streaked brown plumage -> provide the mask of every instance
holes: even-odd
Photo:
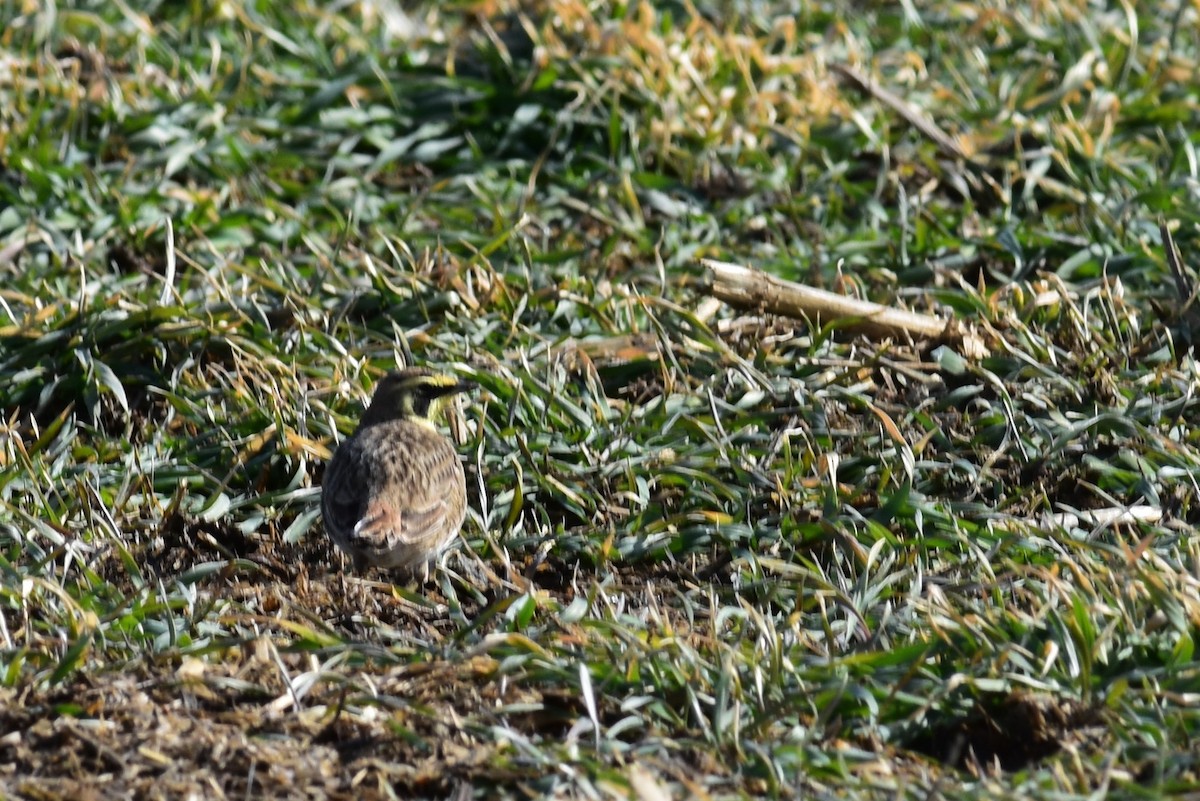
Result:
[[[356,571],[371,566],[428,572],[428,566],[458,533],[466,513],[465,476],[455,447],[435,428],[444,404],[455,394],[471,389],[474,384],[422,368],[410,368],[389,373],[378,383],[372,400],[354,433],[341,443],[327,469],[322,488],[322,511],[326,530],[335,543],[352,558]]]

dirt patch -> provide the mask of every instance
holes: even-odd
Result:
[[[1000,698],[979,701],[968,715],[935,723],[909,744],[913,749],[952,766],[980,775],[1021,770],[1050,757],[1071,745],[1082,745],[1103,735],[1104,727],[1100,711],[1084,704],[1042,695],[1014,693]]]

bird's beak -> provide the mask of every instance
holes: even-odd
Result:
[[[477,383],[469,380],[461,380],[456,383],[440,387],[435,390],[434,394],[439,397],[467,392],[477,388]]]

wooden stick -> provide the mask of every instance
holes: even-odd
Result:
[[[709,259],[701,259],[701,263],[709,272],[709,279],[712,295],[738,308],[761,311],[804,320],[818,326],[837,320],[847,320],[843,329],[875,338],[928,339],[952,341],[962,346],[965,355],[974,359],[987,354],[987,349],[977,335],[966,332],[958,320],[947,320],[852,298],[788,281],[752,268]]]
[[[853,330],[875,336],[910,336],[922,338],[935,338],[943,335],[947,322],[930,316],[892,308],[788,281],[766,273],[739,265],[702,258],[701,262],[710,272],[713,295],[739,308],[755,309],[794,318],[805,319],[819,326],[832,320],[854,318]]]

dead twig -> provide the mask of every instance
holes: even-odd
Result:
[[[944,155],[970,162],[974,158],[964,150],[959,143],[946,133],[932,120],[919,110],[897,95],[884,88],[863,73],[850,66],[834,62],[829,64],[830,69],[850,81],[861,91],[875,98],[893,110],[928,139],[932,141]]]
[[[1159,225],[1167,264],[1172,275],[1179,298],[1177,304],[1168,305],[1166,317],[1172,336],[1186,345],[1191,350],[1200,339],[1200,305],[1196,302],[1200,293],[1200,286],[1183,263],[1179,250],[1175,243],[1168,223],[1160,218]]]
[[[1168,265],[1173,277],[1184,310],[1192,306],[1196,299],[1197,289],[1184,267],[1177,247],[1174,242],[1169,226],[1166,221],[1160,219],[1159,226]]]
[[[979,336],[969,331],[957,320],[947,320],[844,296],[796,283],[744,266],[703,258],[700,263],[708,269],[712,295],[736,307],[766,312],[804,320],[818,326],[834,321],[845,321],[843,329],[875,338],[904,338],[945,341],[955,344],[966,357],[979,358],[987,354],[988,350]]]

